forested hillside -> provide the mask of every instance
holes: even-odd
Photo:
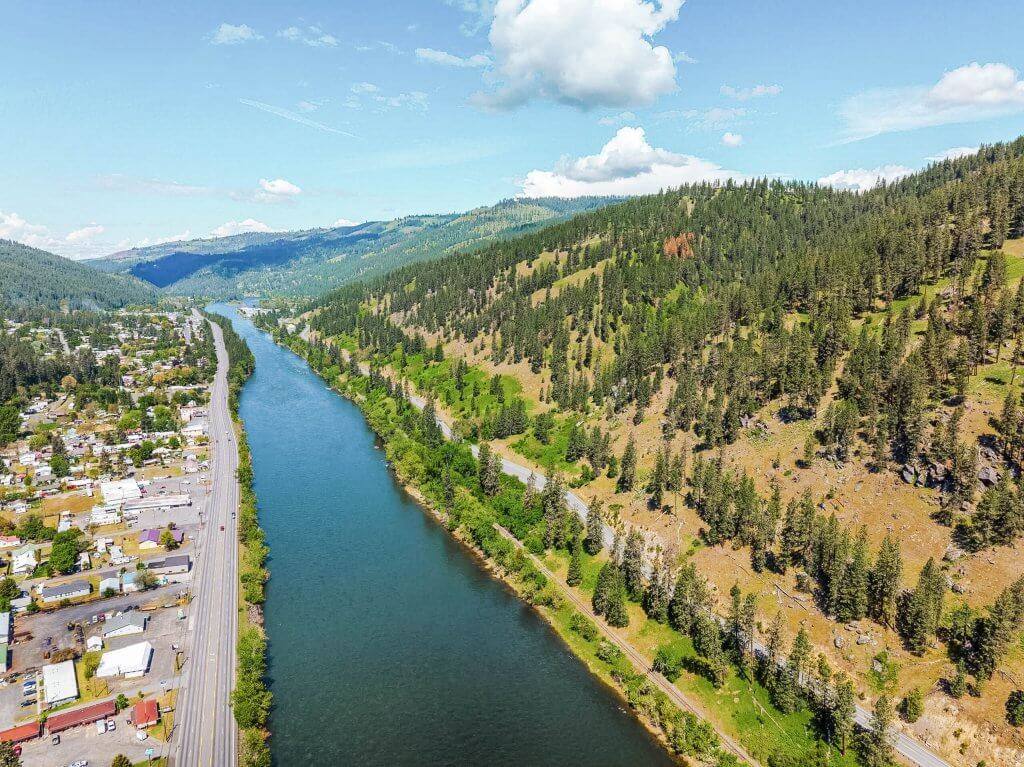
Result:
[[[294,232],[241,234],[230,237],[163,244],[119,253],[95,262],[99,269],[129,273],[177,295],[236,297],[247,295],[315,296],[353,280],[379,275],[397,267],[441,257],[458,248],[470,247],[534,230],[542,225],[610,202],[608,198],[575,199],[510,200],[464,213],[410,216],[390,221]]]
[[[149,286],[132,277],[106,274],[89,266],[9,240],[0,240],[0,304],[16,307],[42,306],[51,308],[92,309],[118,308],[131,304],[151,303],[155,297],[155,291]]]
[[[714,680],[723,646],[744,663],[740,628],[723,636],[696,617],[708,606],[741,619],[740,590],[754,595],[759,620],[744,623],[777,653],[784,630],[797,634],[798,665],[762,668],[758,677],[781,712],[806,705],[827,722],[836,700],[823,694],[838,670],[867,698],[902,698],[904,720],[944,753],[1000,764],[1024,719],[1024,650],[1024,577],[1019,538],[1024,532],[1024,495],[1017,481],[1024,444],[1020,365],[1024,355],[1024,138],[931,167],[896,184],[858,195],[796,182],[758,180],[743,184],[695,185],[594,210],[528,235],[343,288],[306,308],[314,355],[328,355],[343,369],[342,349],[402,376],[455,421],[464,436],[565,480],[593,502],[592,512],[619,529],[622,544],[609,556],[607,584],[627,577],[629,595],[652,616],[691,636]],[[533,494],[523,502],[538,511],[520,532],[534,551],[572,551],[583,534],[570,514]],[[638,551],[651,568],[650,577],[636,574]],[[808,643],[823,655],[815,670]]]

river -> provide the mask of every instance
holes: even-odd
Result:
[[[298,356],[280,347],[229,306],[218,303],[210,309],[229,316],[256,356],[256,371],[244,389],[239,406],[251,447],[261,522],[271,551],[266,617],[269,640],[269,674],[275,703],[271,720],[273,755],[278,767],[318,765],[671,765],[671,759],[615,696],[573,656],[546,622],[483,569],[472,555],[435,523],[395,481],[358,407],[328,389]]]

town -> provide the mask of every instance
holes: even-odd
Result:
[[[81,375],[65,374],[58,387],[35,387],[16,415],[8,413],[0,433],[0,562],[4,569],[0,597],[0,740],[12,742],[28,763],[108,763],[119,753],[136,762],[168,755],[190,624],[190,589],[198,534],[204,524],[209,491],[210,443],[207,407],[216,360],[210,327],[199,314],[124,310],[104,316],[86,334],[51,325],[6,320],[3,332],[12,340],[31,345],[42,359],[61,353]]]

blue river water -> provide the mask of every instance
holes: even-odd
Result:
[[[266,620],[269,639],[269,674],[275,702],[271,720],[273,760],[278,767],[330,765],[670,765],[672,760],[615,696],[572,655],[542,618],[483,570],[473,556],[436,524],[394,480],[376,440],[356,406],[328,389],[298,356],[278,346],[230,307],[221,303],[210,308],[229,317],[256,355],[256,368],[241,397],[240,410],[251,446],[261,521],[271,550]]]

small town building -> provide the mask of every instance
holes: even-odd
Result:
[[[18,744],[39,737],[41,733],[42,725],[39,721],[35,721],[5,730],[0,731],[0,741]]]
[[[108,639],[140,633],[144,632],[148,620],[147,615],[133,611],[115,616],[106,621],[101,632],[103,638]]]
[[[190,557],[186,554],[172,555],[160,560],[152,560],[146,563],[146,569],[158,575],[170,575],[188,573],[190,566]]]
[[[106,678],[120,676],[127,678],[135,678],[143,676],[149,670],[152,659],[154,648],[148,641],[138,643],[106,652],[101,657],[100,663],[95,673],[97,678]]]
[[[133,708],[132,717],[132,721],[136,728],[143,729],[156,725],[159,721],[160,717],[159,707],[155,699],[148,699],[137,702]]]
[[[46,724],[47,733],[55,734],[74,727],[90,723],[117,715],[115,701],[112,699],[73,710],[47,717]]]
[[[169,532],[175,541],[180,545],[184,538],[184,532],[179,529],[168,530],[156,528],[143,530],[138,536],[138,546],[140,550],[144,550],[158,548],[161,544],[161,540],[165,532]]]
[[[125,479],[100,483],[100,492],[106,504],[121,503],[125,501],[138,499],[142,497],[141,489],[137,481],[133,479]]]
[[[15,575],[32,573],[39,564],[38,548],[33,544],[29,544],[14,552],[10,571]]]
[[[79,698],[79,692],[73,659],[62,662],[44,666],[42,670],[43,676],[43,699],[48,707],[58,706]]]
[[[89,595],[91,592],[91,584],[86,580],[76,580],[54,586],[46,586],[41,589],[40,595],[43,602],[48,604],[65,600]]]

